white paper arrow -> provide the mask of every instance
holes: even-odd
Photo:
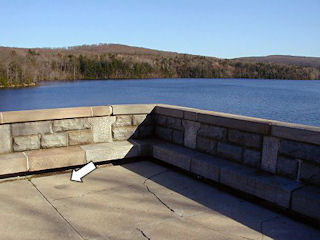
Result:
[[[92,161],[91,161],[77,171],[73,170],[72,173],[70,180],[72,181],[81,182],[82,182],[82,178],[88,174],[96,169],[96,167]]]

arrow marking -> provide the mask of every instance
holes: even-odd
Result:
[[[84,176],[88,175],[88,174],[96,169],[96,167],[92,161],[91,161],[84,166],[78,170],[73,170],[70,179],[72,181],[79,182],[83,182],[82,179]]]

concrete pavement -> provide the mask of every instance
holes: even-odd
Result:
[[[39,176],[26,179],[0,182],[0,209],[1,213],[0,224],[1,239],[105,239],[123,240],[128,239],[255,239],[320,239],[320,231],[257,205],[218,190],[213,187],[148,161],[125,164],[120,166],[102,167],[96,170],[83,179],[83,183],[70,182],[70,173],[66,173],[47,176]]]

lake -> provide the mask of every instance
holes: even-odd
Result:
[[[82,106],[138,103],[164,103],[244,115],[276,120],[320,126],[320,80],[313,81],[281,80],[237,79],[148,79],[144,80],[87,80],[67,82],[42,82],[39,86],[31,88],[7,89],[0,90],[0,111],[52,108]]]

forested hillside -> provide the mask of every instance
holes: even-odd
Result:
[[[307,57],[299,56],[279,55],[269,55],[271,56],[253,57],[246,57],[234,59],[234,60],[238,61],[249,62],[257,63],[256,62],[268,63],[287,64],[294,65],[298,65],[302,66],[320,68],[320,57]]]
[[[320,71],[319,67],[313,66],[306,66],[302,64],[288,64],[264,62],[250,62],[239,59],[232,60],[183,54],[112,44],[101,44],[99,45],[88,45],[58,49],[40,48],[29,49],[17,48],[0,47],[0,86],[4,87],[25,86],[35,85],[38,81],[88,79],[117,79],[140,78],[253,78],[276,79],[320,79]]]

